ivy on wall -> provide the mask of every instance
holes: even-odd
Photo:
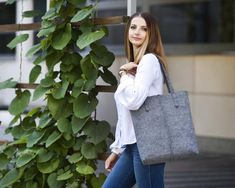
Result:
[[[92,20],[96,5],[86,5],[86,0],[51,0],[50,8],[42,17],[41,29],[37,35],[40,39],[40,43],[36,44],[27,52],[27,56],[32,57],[36,57],[33,62],[34,66],[31,71],[29,77],[29,83],[35,83],[36,81],[40,83],[31,95],[30,90],[16,89],[16,96],[12,101],[9,107],[9,111],[14,117],[6,131],[13,136],[13,141],[9,143],[0,146],[0,188],[9,187],[18,188],[42,188],[46,187],[55,188],[76,188],[85,185],[88,187],[100,187],[105,178],[105,174],[97,174],[97,161],[100,155],[107,151],[106,139],[111,136],[109,122],[97,120],[92,116],[98,104],[96,85],[96,81],[100,77],[107,83],[111,85],[116,85],[117,81],[115,77],[109,70],[115,58],[113,54],[103,45],[98,41],[109,34],[106,26],[98,26],[94,24]],[[13,39],[7,46],[13,50],[18,44],[27,40],[28,34],[22,34]],[[30,110],[27,114],[23,114],[30,103],[43,97],[46,102],[46,106],[40,106]],[[17,83],[11,79],[0,83],[0,89],[11,88],[15,87]],[[47,67],[47,71],[43,79],[37,80],[44,65]],[[22,15],[29,17],[35,15],[35,11],[27,11]],[[79,21],[79,27],[74,28],[72,24]],[[81,55],[84,49],[88,49],[86,55]],[[8,3],[15,3],[15,0],[9,0]]]

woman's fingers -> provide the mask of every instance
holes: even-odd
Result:
[[[120,70],[124,70],[128,71],[137,67],[137,64],[136,64],[132,62],[125,64],[120,67]]]
[[[115,154],[114,153],[110,154],[110,156],[106,159],[105,164],[105,168],[106,170],[111,171],[116,162],[118,158],[119,157]]]

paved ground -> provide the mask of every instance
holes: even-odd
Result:
[[[218,154],[212,153],[207,153],[200,154],[197,158],[190,160],[186,160],[168,163],[166,167],[165,176],[165,182],[166,188],[235,188],[235,155]]]
[[[166,164],[165,175],[165,188],[235,188],[235,155],[222,154],[210,153],[204,153],[193,159],[189,160],[184,160],[173,162],[169,162]],[[103,160],[99,167],[100,171],[104,171],[103,167]]]

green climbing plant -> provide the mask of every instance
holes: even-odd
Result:
[[[109,70],[115,58],[113,54],[103,45],[98,41],[109,34],[106,26],[98,26],[93,23],[93,17],[96,5],[86,5],[86,0],[51,0],[50,8],[42,17],[41,28],[37,35],[40,41],[27,52],[27,56],[36,58],[33,62],[34,66],[29,75],[29,83],[40,83],[32,93],[26,89],[16,89],[16,95],[9,107],[9,111],[14,117],[6,131],[8,133],[12,135],[14,141],[0,146],[0,188],[10,187],[15,188],[76,188],[85,185],[88,187],[101,187],[106,175],[96,173],[98,156],[107,150],[106,139],[111,136],[109,122],[97,120],[93,116],[98,103],[96,85],[97,80],[100,76],[107,84],[116,85],[117,81],[115,77]],[[20,43],[26,41],[29,36],[26,34],[22,34],[13,39],[8,45],[9,48],[14,48]],[[27,114],[25,112],[31,101],[37,100],[43,97],[47,105],[30,109]],[[13,88],[18,83],[11,78],[0,83],[0,89]],[[39,14],[34,11],[25,11],[22,16],[29,17]],[[48,70],[41,80],[38,79],[44,64]],[[85,55],[81,55],[85,48],[89,49]],[[9,4],[15,3],[16,0],[8,0]],[[75,26],[74,22],[79,22],[79,26]]]

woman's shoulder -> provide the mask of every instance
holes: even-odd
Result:
[[[141,60],[140,63],[141,65],[142,63],[145,64],[146,63],[150,65],[154,65],[154,64],[158,65],[159,63],[159,61],[155,54],[151,53],[148,53],[144,55]]]

